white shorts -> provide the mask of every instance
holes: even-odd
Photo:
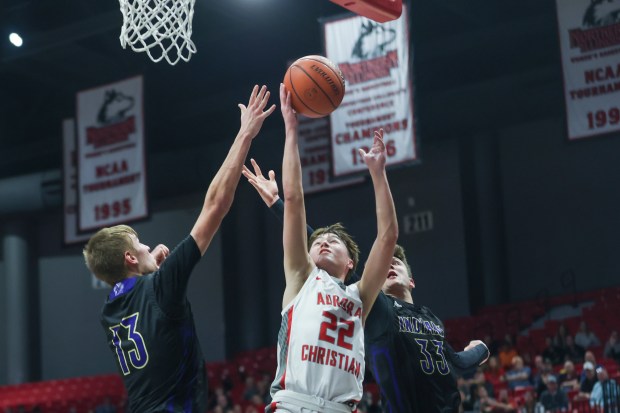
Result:
[[[288,390],[280,390],[274,395],[272,403],[265,408],[265,413],[350,413],[355,410],[356,406],[347,404],[328,401],[319,397],[299,393]]]

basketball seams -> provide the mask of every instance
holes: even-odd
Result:
[[[343,93],[344,93],[345,87],[344,76],[340,70],[335,68],[333,62],[327,59],[312,58],[308,57],[304,57],[299,59],[293,63],[294,65],[298,62],[303,60],[312,61],[320,63],[330,69],[334,75],[334,77],[338,79]]]
[[[284,78],[284,82],[293,97],[292,105],[300,113],[312,118],[325,117],[338,108],[344,97],[345,91],[345,79],[338,66],[325,57],[318,55],[308,55],[298,59],[290,65]]]
[[[292,79],[292,72],[294,67],[298,67],[300,66],[292,65],[288,72],[289,76],[289,81],[290,87],[300,103],[304,105],[307,109],[318,115],[322,116],[326,116],[326,114],[317,111],[306,104],[302,97],[297,91],[295,87],[295,85]],[[306,71],[301,70],[306,74],[307,75]],[[310,78],[310,79],[314,81],[314,80]]]
[[[328,93],[326,93],[316,80],[301,66],[295,65],[293,66],[297,68],[300,70],[311,80],[327,99],[330,103],[334,110],[338,107],[335,105]]]

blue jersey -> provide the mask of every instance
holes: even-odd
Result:
[[[136,413],[177,412],[189,413],[206,411],[206,372],[201,348],[197,337],[191,308],[186,296],[187,285],[191,272],[201,256],[199,249],[192,237],[188,236],[172,252],[156,272],[147,275],[128,278],[114,285],[102,310],[101,322],[106,333],[108,341],[128,393],[128,411]]]

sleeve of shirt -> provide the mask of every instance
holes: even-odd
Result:
[[[200,251],[195,241],[191,235],[187,235],[189,236],[179,243],[154,274],[153,284],[157,302],[166,315],[173,317],[181,316],[185,308],[187,287],[190,276],[195,266],[201,257]]]
[[[445,350],[444,352],[448,361],[454,368],[459,375],[470,373],[482,363],[489,355],[489,350],[485,344],[480,344],[471,349],[466,351],[457,352],[445,341]]]
[[[364,327],[364,333],[367,338],[371,339],[379,337],[385,333],[392,322],[390,318],[390,310],[391,300],[382,292],[380,292],[366,320],[366,323]]]
[[[600,382],[596,382],[594,386],[590,396],[590,406],[594,407],[595,406],[602,404],[602,388]]]

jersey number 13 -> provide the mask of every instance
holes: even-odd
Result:
[[[148,364],[148,354],[145,343],[141,334],[136,329],[137,322],[139,317],[139,313],[135,313],[122,319],[121,323],[108,328],[113,332],[112,343],[114,345],[121,370],[125,376],[131,373],[129,363],[136,369],[142,369]]]

